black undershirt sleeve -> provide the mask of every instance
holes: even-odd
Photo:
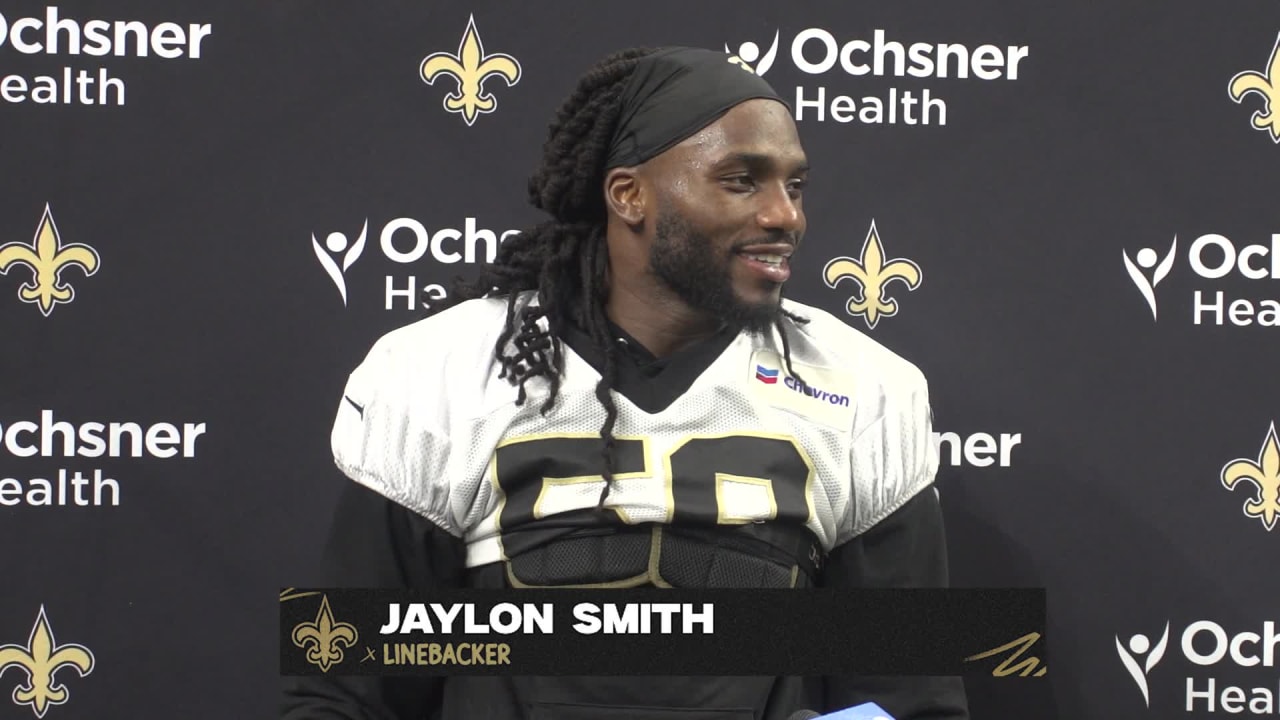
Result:
[[[464,586],[465,544],[418,514],[361,485],[343,478],[344,485],[323,551],[323,572],[326,587],[429,589]],[[444,679],[429,677],[308,677],[285,677],[280,720],[430,720],[440,713]]]
[[[949,586],[946,540],[940,503],[934,488],[930,486],[922,490],[908,502],[866,532],[831,551],[824,573],[824,586],[838,588],[940,588]],[[861,676],[824,678],[824,712],[830,712],[866,702],[878,703],[897,720],[969,720],[963,679],[958,677]]]

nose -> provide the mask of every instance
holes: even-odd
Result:
[[[805,220],[798,198],[793,198],[785,185],[780,184],[760,194],[761,204],[757,212],[757,221],[762,229],[785,232],[798,235],[804,230]]]

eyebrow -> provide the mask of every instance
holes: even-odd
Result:
[[[747,152],[738,152],[730,154],[714,164],[712,169],[719,170],[731,165],[744,165],[750,170],[758,172],[772,170],[779,165],[777,156],[759,153]],[[793,174],[808,172],[810,168],[809,163],[801,161],[795,164],[791,171]]]

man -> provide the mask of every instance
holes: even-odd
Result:
[[[529,199],[552,219],[504,243],[494,265],[447,309],[383,337],[349,378],[331,437],[337,464],[349,478],[326,549],[332,585],[358,587],[945,587],[947,568],[926,382],[914,366],[825,312],[781,298],[806,226],[801,204],[808,166],[788,107],[764,80],[710,50],[624,50],[591,69],[556,114]],[[783,720],[799,709],[831,710],[875,700],[901,720],[968,718],[960,678],[457,678],[326,678],[289,680],[284,719],[671,718]]]

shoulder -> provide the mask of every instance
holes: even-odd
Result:
[[[393,330],[380,337],[348,378],[345,394],[351,399],[406,410],[410,406],[424,426],[445,434],[450,416],[484,406],[491,401],[492,380],[497,377],[495,346],[503,331],[507,315],[507,300],[503,298],[469,300],[432,316]]]
[[[928,392],[927,378],[916,364],[829,312],[820,308],[784,299],[783,307],[789,312],[806,319],[807,323],[788,322],[789,339],[798,355],[805,356],[807,361],[842,370],[852,375],[856,384],[862,390],[872,389],[880,393],[897,396]]]
[[[845,373],[854,387],[857,400],[850,461],[855,501],[852,514],[836,544],[866,532],[933,483],[938,463],[932,436],[932,415],[927,378],[917,365],[833,315],[818,308],[788,301],[784,308],[810,322],[789,324],[793,347],[816,362]]]
[[[466,301],[439,313],[388,332],[376,340],[354,374],[393,383],[408,381],[423,370],[442,369],[452,363],[473,361],[486,354],[491,354],[506,318],[507,304],[506,299],[477,299]]]
[[[380,337],[347,379],[337,409],[330,440],[335,463],[348,477],[418,512],[447,529],[454,527],[447,515],[444,469],[452,449],[451,434],[454,423],[466,414],[482,412],[495,399],[494,347],[505,323],[507,308],[506,299],[469,300],[438,314],[391,331]]]

